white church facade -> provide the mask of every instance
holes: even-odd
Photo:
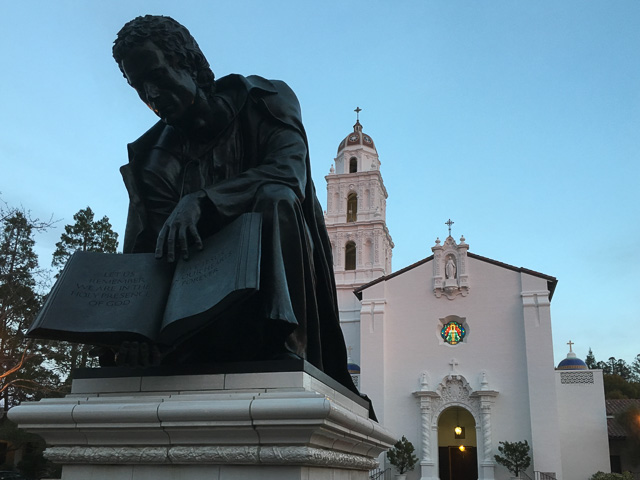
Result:
[[[531,447],[532,466],[527,471],[530,477],[572,480],[586,480],[597,471],[610,471],[605,404],[601,370],[590,370],[572,354],[556,370],[553,359],[550,305],[557,281],[553,276],[506,264],[470,252],[464,236],[456,241],[450,233],[444,241],[436,240],[428,257],[393,273],[391,267],[393,242],[386,225],[386,193],[375,143],[358,122],[351,133],[340,143],[335,163],[327,177],[327,209],[325,217],[333,249],[341,321],[354,375],[361,391],[371,396],[379,421],[399,437],[405,435],[415,446],[420,465],[407,475],[409,480],[507,479],[512,475],[494,460],[500,441],[527,441]]]

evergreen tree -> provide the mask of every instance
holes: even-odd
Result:
[[[635,358],[630,367],[631,369],[631,378],[634,382],[639,383],[640,383],[640,354],[638,354]]]
[[[494,458],[497,463],[506,467],[515,477],[519,477],[520,472],[525,470],[531,465],[531,458],[529,454],[530,448],[526,439],[525,441],[511,442],[499,442],[500,446],[498,448],[500,455],[495,455]]]
[[[99,220],[94,220],[94,213],[89,206],[78,211],[73,217],[75,223],[66,225],[60,239],[56,244],[56,249],[53,254],[52,265],[60,269],[56,277],[59,276],[60,272],[71,256],[75,251],[92,252],[116,253],[118,242],[118,234],[114,232],[107,216]],[[68,376],[75,368],[97,366],[97,360],[89,354],[91,346],[58,342],[57,351],[55,358],[60,375]]]
[[[611,367],[609,363],[601,361],[598,361],[595,368],[603,370],[603,374],[606,375],[610,375],[611,373]]]
[[[607,362],[597,362],[591,348],[585,362],[589,368],[602,369],[603,373],[605,396],[606,399],[629,399],[640,398],[640,353],[634,360],[630,365],[623,360],[611,356]]]
[[[589,351],[585,361],[586,364],[589,369],[594,369],[598,368],[596,360],[591,348],[589,348]]]
[[[387,451],[387,457],[390,464],[394,466],[401,475],[409,471],[413,470],[419,459],[414,454],[415,449],[412,443],[403,435],[401,439],[397,441],[391,449]]]
[[[603,376],[605,395],[605,399],[629,399],[640,398],[640,383],[625,380],[622,376],[606,374]]]
[[[91,208],[87,207],[78,211],[73,217],[75,223],[64,227],[65,232],[61,234],[61,239],[56,245],[56,249],[53,255],[52,266],[62,269],[72,254],[77,251],[94,252],[115,253],[118,245],[118,234],[114,232],[107,216],[99,220],[94,220],[94,214]]]
[[[614,357],[610,357],[608,363],[609,368],[607,373],[613,375],[617,375],[621,377],[626,380],[629,380],[631,376],[631,370],[627,364],[623,359],[617,359]]]
[[[30,219],[28,213],[21,210],[2,207],[0,211],[0,398],[5,412],[12,406],[27,398],[32,399],[42,398],[49,390],[57,390],[60,378],[46,367],[45,357],[48,351],[47,344],[33,346],[25,337],[26,331],[35,317],[41,305],[41,297],[37,290],[38,261],[34,249],[35,241],[33,237],[36,230],[45,230],[51,224]]]

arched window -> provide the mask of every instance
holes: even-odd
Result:
[[[348,241],[345,247],[345,270],[355,270],[356,266],[356,244],[352,241]]]
[[[357,158],[355,157],[351,157],[349,163],[349,173],[356,173],[357,171]]]
[[[347,201],[347,222],[353,222],[357,221],[357,193],[353,192],[349,194]]]

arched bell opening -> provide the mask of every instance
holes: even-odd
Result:
[[[478,467],[476,425],[473,415],[465,408],[461,406],[451,406],[443,411],[438,419],[438,452],[439,476],[440,480],[469,480],[478,478]]]
[[[348,195],[347,202],[347,222],[349,223],[357,221],[357,208],[358,206],[357,195],[354,191]]]
[[[357,158],[355,157],[351,157],[349,161],[349,173],[356,173],[357,171]]]
[[[349,241],[345,246],[345,270],[356,270],[356,245],[353,241]]]

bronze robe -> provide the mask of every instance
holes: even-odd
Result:
[[[192,191],[203,189],[213,204],[215,211],[209,212],[199,225],[200,232],[214,231],[245,212],[258,211],[263,214],[263,244],[261,270],[260,313],[263,318],[297,326],[293,334],[297,344],[297,353],[349,389],[358,393],[347,370],[347,353],[339,322],[331,248],[322,213],[311,177],[307,140],[302,123],[299,105],[294,93],[285,83],[252,76],[230,75],[217,81],[215,95],[228,107],[228,127],[212,143],[211,153],[200,159],[186,158],[180,148],[182,144],[177,131],[160,121],[129,147],[129,164],[122,167],[121,171],[130,196],[130,204],[123,252],[154,252],[158,231],[181,197]]]

